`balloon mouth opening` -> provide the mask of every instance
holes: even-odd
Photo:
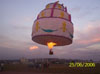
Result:
[[[47,42],[47,45],[50,50],[52,50],[53,46],[58,45],[54,42]]]

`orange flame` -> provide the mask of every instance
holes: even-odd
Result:
[[[38,48],[38,46],[32,46],[28,49],[33,50],[34,50]]]
[[[48,48],[52,49],[54,45],[55,45],[57,44],[53,42],[49,42],[48,44],[47,42]]]

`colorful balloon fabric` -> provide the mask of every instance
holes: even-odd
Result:
[[[36,20],[34,22],[32,29],[32,40],[40,44],[47,45],[48,42],[55,42],[56,44],[56,46],[60,46],[67,45],[71,44],[73,39],[73,24],[71,20],[71,16],[67,11],[67,7],[64,7],[63,4],[59,4],[58,1],[54,3],[47,4],[45,9],[41,11],[38,15]]]

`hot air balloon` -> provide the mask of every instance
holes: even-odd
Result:
[[[43,45],[49,45],[47,46],[51,49],[50,50],[49,54],[53,54],[52,47],[55,46],[63,46],[67,45],[72,44],[73,36],[73,24],[71,20],[71,16],[67,11],[67,7],[64,7],[63,4],[59,4],[58,0],[57,2],[51,3],[46,5],[46,8],[39,13],[36,20],[34,22],[32,29],[32,39],[33,41]]]

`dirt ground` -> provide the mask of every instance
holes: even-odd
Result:
[[[0,74],[56,74],[54,73],[39,73],[27,72],[0,72]],[[55,73],[58,74],[60,73]]]

